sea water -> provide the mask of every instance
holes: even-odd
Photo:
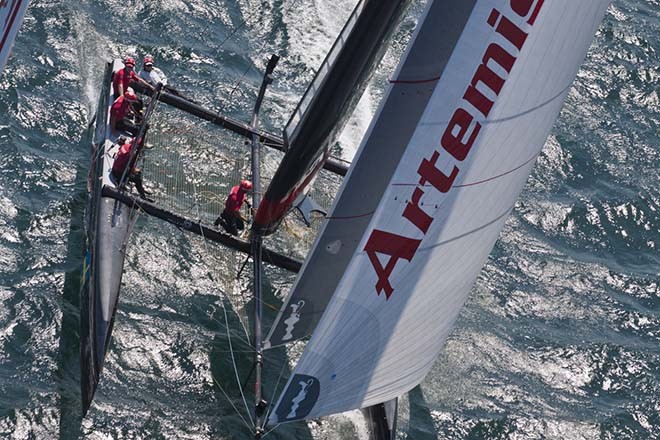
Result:
[[[128,245],[126,267],[113,339],[97,395],[86,419],[80,420],[78,298],[84,241],[83,227],[91,137],[88,128],[95,111],[105,61],[127,53],[152,54],[174,85],[206,106],[247,121],[267,57],[273,52],[282,56],[262,113],[262,126],[275,133],[280,131],[356,2],[308,0],[221,1],[179,0],[133,2],[110,0],[72,2],[33,0],[0,84],[0,438],[19,439],[195,439],[250,438],[233,371],[234,363],[246,379],[251,355],[228,356],[224,313],[218,300],[223,287],[210,278],[208,264],[222,251],[157,220],[140,218]],[[399,439],[660,439],[660,135],[659,69],[660,7],[659,0],[615,0],[609,10],[524,190],[472,292],[445,349],[425,381],[400,402]],[[336,148],[348,160],[353,154],[423,5],[416,1]],[[336,439],[364,438],[365,427],[356,412],[275,429],[269,438]],[[292,275],[269,270],[269,283],[283,292],[292,284]],[[286,358],[272,360],[266,378],[273,381],[288,367]],[[238,412],[229,404],[224,392],[233,396]],[[240,342],[241,331],[228,334]]]

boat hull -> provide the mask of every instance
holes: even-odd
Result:
[[[89,194],[85,225],[86,253],[81,286],[81,386],[83,415],[87,412],[95,393],[110,342],[119,296],[127,241],[130,233],[131,209],[125,204],[115,199],[103,196],[103,186],[116,187],[110,176],[116,147],[108,126],[108,116],[111,99],[110,79],[112,72],[119,67],[116,63],[108,63],[106,70],[96,120],[96,128],[92,151],[92,164],[88,181]]]
[[[370,440],[395,440],[396,436],[396,424],[398,412],[398,397],[394,399],[375,405],[364,408],[361,410],[366,420]]]

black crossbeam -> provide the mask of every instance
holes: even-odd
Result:
[[[139,209],[148,214],[166,221],[184,230],[194,233],[212,241],[219,243],[247,254],[251,254],[251,242],[242,240],[234,236],[203,225],[195,220],[189,219],[159,207],[155,204],[139,198],[106,185],[102,187],[102,196],[111,198],[119,201],[134,209]],[[300,270],[303,262],[263,247],[262,252],[264,262],[269,263],[273,265],[290,271],[296,273]]]
[[[259,142],[268,147],[276,149],[280,151],[285,151],[284,141],[281,137],[274,135],[263,130],[253,128],[248,124],[234,118],[214,112],[188,100],[169,93],[164,88],[159,97],[160,101],[184,111],[247,138],[252,139],[253,134],[259,138]],[[345,176],[348,169],[348,165],[336,159],[329,158],[324,165],[324,169],[341,176]],[[153,91],[140,83],[132,82],[131,86],[136,90],[143,94],[152,95]]]

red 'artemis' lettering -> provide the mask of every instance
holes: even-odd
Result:
[[[473,118],[468,112],[459,107],[454,113],[441,139],[441,143],[445,150],[458,160],[463,161],[469,152],[481,128],[481,124],[476,123],[472,129],[471,135],[466,143],[462,141],[468,132]],[[455,128],[459,128],[458,133],[455,137],[453,133]]]
[[[371,234],[365,246],[365,250],[377,274],[378,278],[376,285],[376,289],[378,296],[383,290],[388,300],[394,290],[389,282],[389,278],[398,260],[401,258],[411,261],[421,241],[379,230],[374,230]],[[385,254],[390,256],[387,266],[383,268],[378,258],[377,253]]]
[[[426,233],[431,224],[433,219],[419,207],[419,203],[421,196],[425,193],[420,188],[416,188],[413,193],[412,200],[406,204],[403,214],[403,216],[416,226],[424,233]]]
[[[428,182],[432,185],[439,191],[445,193],[449,191],[459,171],[459,170],[455,165],[450,176],[447,176],[438,169],[435,164],[439,156],[439,152],[435,151],[430,159],[423,159],[417,171],[421,178],[420,177],[419,184],[424,185]]]
[[[492,97],[497,98],[510,74],[517,58],[495,42],[490,42],[482,57],[482,61],[462,97],[487,118],[495,102],[481,92],[487,92]],[[375,229],[371,233],[364,248],[377,275],[376,290],[377,294],[384,292],[388,300],[394,290],[389,279],[398,261],[404,259],[411,262],[422,240],[414,239]],[[481,126],[470,113],[459,105],[455,109],[449,122],[441,137],[441,146],[455,159],[460,162],[466,158],[479,134]],[[429,183],[441,193],[448,193],[460,171],[455,165],[448,177],[436,165],[440,153],[434,150],[430,159],[423,158],[416,172],[420,175],[419,184],[423,186]],[[494,8],[486,21],[492,28],[520,51],[529,35]],[[423,234],[427,233],[434,219],[420,208],[420,199],[425,194],[422,188],[416,187],[412,195],[411,200],[407,202],[402,215],[420,230]],[[527,23],[533,25],[545,0],[511,0],[511,9],[523,19],[532,11]],[[503,78],[492,70],[494,62],[508,74]],[[384,268],[377,254],[390,256]],[[476,88],[479,83],[481,90]]]
[[[509,74],[515,62],[516,58],[507,52],[499,45],[492,43],[488,48],[477,71],[474,76],[470,85],[464,94],[463,98],[470,103],[485,116],[488,116],[495,101],[490,100],[481,92],[476,87],[479,82],[481,82],[498,96],[505,81],[505,79],[499,77],[488,65],[489,61],[494,61]]]
[[[512,10],[522,18],[525,18],[529,13],[532,7],[536,0],[511,0],[510,4]],[[539,3],[543,3],[543,0],[540,0]],[[538,4],[536,9],[540,8]]]
[[[526,39],[528,34],[523,31],[517,26],[512,22],[503,15],[496,29],[496,32],[503,36],[510,42],[520,51]]]

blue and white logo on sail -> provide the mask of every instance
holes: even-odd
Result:
[[[275,412],[277,416],[278,422],[284,422],[303,419],[310,413],[319,397],[320,389],[320,384],[318,380],[311,376],[300,374],[296,374],[292,379],[279,404]]]
[[[290,305],[291,309],[291,313],[287,319],[283,321],[286,326],[285,332],[286,332],[282,339],[284,341],[290,340],[293,336],[292,332],[293,332],[295,324],[300,320],[301,310],[305,304],[305,300],[301,300],[294,304]]]

